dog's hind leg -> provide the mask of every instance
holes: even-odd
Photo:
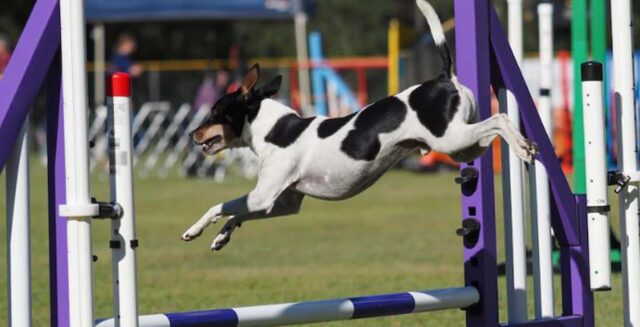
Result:
[[[304,195],[291,189],[287,189],[279,196],[270,212],[263,211],[240,215],[230,216],[225,224],[214,239],[210,248],[217,251],[223,248],[230,240],[231,234],[235,231],[236,227],[240,227],[245,222],[249,220],[254,220],[258,219],[271,218],[288,215],[295,214],[299,212]]]
[[[453,127],[450,135],[446,135],[439,147],[434,146],[434,149],[451,155],[458,161],[470,161],[480,156],[497,136],[501,136],[522,160],[531,163],[538,152],[538,148],[535,143],[524,138],[515,128],[507,116],[502,113],[498,113],[483,121],[458,128]],[[444,142],[448,140],[458,140],[451,142]]]

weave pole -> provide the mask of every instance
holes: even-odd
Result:
[[[112,203],[117,203],[121,209],[120,219],[111,219],[111,234],[110,247],[112,251],[112,266],[115,326],[138,327],[138,322],[136,282],[136,250],[138,243],[135,234],[134,196],[133,183],[133,143],[131,123],[131,92],[129,75],[124,73],[114,73],[109,80],[108,111],[109,167]]]

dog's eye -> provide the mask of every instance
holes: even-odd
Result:
[[[229,115],[225,115],[225,119],[229,122],[231,122],[229,123],[233,122],[233,118]]]

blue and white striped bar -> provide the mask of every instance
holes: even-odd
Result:
[[[405,314],[467,307],[479,301],[479,292],[473,287],[452,288],[390,294],[317,301],[266,305],[190,312],[161,314],[141,316],[139,320],[139,327],[198,327],[288,325],[364,318]],[[96,327],[114,327],[114,319],[108,319],[97,322]]]

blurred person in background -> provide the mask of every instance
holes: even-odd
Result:
[[[7,66],[12,53],[11,48],[11,46],[8,37],[7,37],[2,34],[0,34],[0,80],[3,76],[5,70]]]
[[[141,75],[143,71],[142,65],[133,63],[132,56],[137,51],[137,43],[134,37],[129,34],[124,33],[118,37],[111,59],[111,64],[109,68],[109,72],[124,72],[128,73],[133,77],[137,77]]]
[[[198,89],[196,96],[193,103],[193,110],[199,110],[202,108],[209,110],[221,96],[227,93],[227,88],[229,84],[230,75],[227,70],[222,69],[213,74],[206,74]]]

